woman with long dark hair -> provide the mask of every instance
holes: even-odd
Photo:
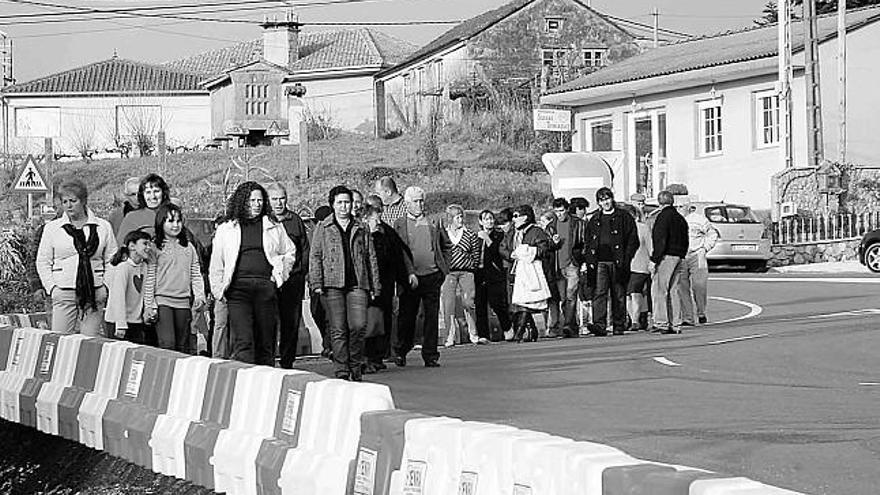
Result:
[[[227,303],[231,358],[243,362],[274,366],[276,328],[278,319],[276,290],[286,281],[293,266],[296,248],[281,225],[271,218],[267,191],[258,183],[250,181],[240,185],[228,200],[226,221],[216,228],[210,265],[210,284],[214,297]]]
[[[500,247],[501,254],[512,263],[511,272],[511,280],[513,287],[511,299],[512,305],[514,335],[511,340],[519,342],[524,341],[537,341],[538,331],[532,315],[547,308],[546,300],[550,295],[547,283],[550,265],[547,261],[547,257],[550,252],[550,236],[536,224],[534,211],[530,205],[520,205],[513,210],[513,228],[508,231]],[[534,283],[530,283],[527,289],[544,294],[543,301],[539,298],[527,303],[518,302],[518,284],[523,285],[525,275],[534,276]],[[540,264],[539,273],[528,273],[527,269],[537,269]],[[539,284],[542,277],[544,284]]]
[[[367,322],[368,305],[370,300],[380,295],[381,285],[375,249],[369,228],[352,214],[353,192],[344,186],[337,186],[330,190],[328,199],[334,213],[315,226],[310,253],[309,274],[309,284],[312,290],[323,296],[328,318],[336,377],[356,381],[362,380],[364,340]]]
[[[127,234],[135,230],[143,230],[155,237],[155,223],[156,213],[159,207],[171,201],[169,186],[163,178],[157,174],[151,173],[142,178],[140,182],[137,195],[138,209],[129,212],[124,216],[116,234],[117,243],[121,244]]]

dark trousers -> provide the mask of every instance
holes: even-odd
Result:
[[[329,320],[329,329],[335,367],[335,374],[337,378],[345,378],[353,375],[360,376],[363,362],[364,338],[367,320],[367,309],[369,298],[367,291],[362,289],[343,289],[325,288],[324,293],[324,299]]]
[[[380,308],[382,313],[383,326],[384,334],[365,339],[365,356],[368,362],[373,363],[381,363],[390,350],[393,318],[393,290],[394,286],[393,282],[382,281],[383,290],[378,299],[372,303]]]
[[[592,300],[592,311],[593,333],[602,334],[607,331],[607,309],[609,293],[611,298],[613,331],[622,333],[626,328],[626,290],[628,281],[621,281],[614,262],[597,262],[596,284]]]
[[[318,328],[322,338],[322,350],[327,352],[331,351],[330,337],[329,336],[327,318],[324,301],[323,302],[324,296],[311,291],[310,294],[310,310],[313,320]]]
[[[503,339],[503,333],[511,329],[511,321],[508,301],[506,280],[492,281],[486,279],[479,270],[475,275],[475,308],[477,333],[479,337],[497,341]],[[490,308],[497,315],[502,335],[491,335],[488,312]]]
[[[248,278],[234,280],[226,292],[228,310],[229,334],[231,353],[231,359],[247,363],[274,366],[276,331],[278,317],[276,289],[275,285],[270,279]]]
[[[158,319],[156,323],[156,331],[159,347],[187,354],[191,354],[190,343],[190,336],[191,330],[192,314],[190,309],[174,308],[159,305],[158,310]]]
[[[280,346],[279,351],[281,368],[291,368],[296,356],[298,344],[299,331],[302,318],[302,303],[305,292],[305,275],[294,275],[282,286],[278,294]]]
[[[425,362],[436,362],[439,358],[439,353],[437,347],[439,318],[440,290],[445,277],[442,272],[438,271],[424,276],[418,276],[418,288],[412,289],[408,286],[403,287],[399,297],[398,337],[395,354],[400,357],[404,357],[412,349],[416,323],[420,302],[424,307],[424,325],[421,356]]]

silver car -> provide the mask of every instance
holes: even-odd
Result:
[[[720,234],[718,242],[712,250],[707,253],[707,260],[713,264],[726,264],[745,265],[748,269],[756,271],[764,271],[771,256],[771,242],[761,221],[752,211],[749,206],[719,202],[694,202],[690,204],[700,209]]]

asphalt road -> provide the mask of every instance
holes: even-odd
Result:
[[[880,278],[861,277],[714,274],[710,284],[709,325],[686,330],[682,335],[664,336],[641,333],[619,337],[543,340],[537,343],[458,347],[441,352],[442,369],[424,369],[416,353],[409,354],[409,367],[394,368],[367,379],[390,385],[398,408],[506,424],[612,445],[640,458],[685,465],[736,475],[810,494],[877,495],[880,482]],[[302,361],[299,366],[329,374],[328,361]]]

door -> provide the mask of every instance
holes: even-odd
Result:
[[[666,138],[666,116],[664,108],[628,113],[628,135],[626,152],[629,176],[628,184],[629,188],[629,193],[634,192],[642,193],[649,197],[656,197],[657,193],[665,188],[667,183]]]

